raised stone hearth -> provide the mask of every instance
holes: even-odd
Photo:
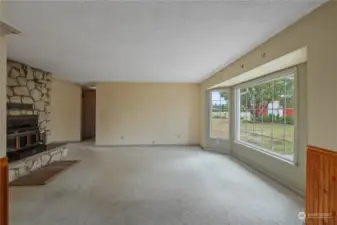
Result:
[[[47,146],[47,150],[41,153],[10,163],[9,164],[9,182],[10,182],[20,177],[28,174],[35,170],[36,170],[51,163],[55,161],[59,161],[64,160],[68,153],[67,145],[63,144],[50,144],[48,145]]]

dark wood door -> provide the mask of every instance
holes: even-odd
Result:
[[[337,208],[337,152],[327,150],[311,146],[308,146],[307,155],[307,168],[306,197],[306,213],[307,225],[337,225],[337,214],[336,216]]]
[[[82,93],[82,139],[94,138],[95,137],[95,133],[96,109],[96,91],[94,90],[84,90]]]
[[[9,223],[9,199],[8,180],[8,162],[7,158],[0,158],[0,225],[8,225]]]

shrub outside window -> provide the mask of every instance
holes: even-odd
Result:
[[[236,89],[237,93],[237,114],[239,122],[237,124],[238,128],[237,141],[245,143],[281,157],[288,160],[293,161],[294,159],[295,115],[295,73],[293,72],[288,73],[278,76],[271,76],[261,80],[260,82],[254,81],[249,82]]]

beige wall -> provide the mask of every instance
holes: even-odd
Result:
[[[52,79],[51,98],[51,135],[47,142],[58,142],[77,141],[81,141],[81,88],[79,85],[73,84],[69,82],[57,79]]]
[[[7,59],[6,42],[4,37],[0,36],[0,158],[6,156],[6,114],[7,116],[6,101],[7,101],[6,96],[7,73],[6,71]]]
[[[97,106],[96,111],[96,145],[140,145],[161,144],[199,144],[199,90],[197,84],[169,84],[147,83],[101,83],[97,85],[96,94],[97,98],[96,102]]]
[[[337,2],[330,1],[310,14],[288,28],[243,57],[222,70],[201,84],[200,83],[201,113],[201,143],[204,147],[207,142],[206,131],[206,102],[205,93],[207,88],[241,74],[302,47],[307,47],[308,53],[308,60],[306,64],[306,68],[303,70],[304,76],[301,83],[303,92],[299,97],[300,107],[306,106],[301,110],[300,117],[306,119],[299,126],[299,132],[304,134],[300,138],[299,158],[298,165],[293,165],[262,153],[243,146],[234,142],[231,146],[232,154],[244,161],[252,165],[263,172],[268,174],[282,183],[304,195],[305,189],[306,144],[313,145],[337,151],[337,148],[337,74]],[[261,53],[266,53],[266,57],[262,58]],[[240,68],[243,63],[244,68]]]
[[[7,74],[6,70],[7,62],[7,53],[6,42],[5,37],[1,36],[0,37],[0,158],[6,156],[6,117],[7,113],[6,104],[6,94]],[[0,0],[0,20],[1,18],[3,13],[1,12],[3,11],[2,4],[2,0]]]
[[[6,156],[6,147],[7,143],[6,138],[7,134],[5,133],[7,132],[6,127],[6,118],[7,112],[6,101],[7,103],[6,93],[7,87],[6,89],[7,83],[7,49],[5,37],[1,36],[0,37],[0,158]],[[3,11],[2,0],[0,0],[0,21],[3,15]]]

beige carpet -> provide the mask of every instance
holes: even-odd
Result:
[[[209,153],[194,147],[123,148],[94,148],[89,145],[74,144],[70,151],[71,159],[80,159],[81,163],[61,174],[58,179],[46,186],[10,188],[11,204],[11,225],[138,225],[267,225],[299,225],[303,222],[297,219],[298,212],[303,210],[304,203],[302,199],[283,187],[266,177],[243,167],[237,161],[225,156]]]

